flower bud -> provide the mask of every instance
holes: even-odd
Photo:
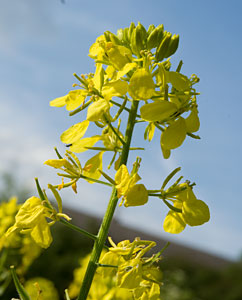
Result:
[[[158,43],[158,30],[156,27],[149,35],[147,41],[147,47],[149,50],[153,48],[157,47]]]
[[[151,32],[155,29],[155,25],[154,24],[150,24],[152,25],[149,25],[149,27],[147,31],[147,33],[149,36]]]
[[[179,35],[174,34],[171,38],[170,41],[167,52],[166,53],[165,58],[167,58],[174,54],[176,51],[178,47],[179,41]]]
[[[131,22],[130,26],[128,30],[128,40],[131,41],[131,37],[134,29],[135,29],[135,25],[134,22]]]
[[[159,45],[156,51],[155,56],[157,61],[162,61],[166,56],[167,51],[168,51],[171,38],[171,33],[168,32],[163,39]]]

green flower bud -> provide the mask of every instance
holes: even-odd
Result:
[[[176,35],[176,34],[172,36],[169,44],[168,51],[166,53],[165,58],[167,58],[174,54],[176,51],[178,47],[179,41],[179,35]]]
[[[136,46],[138,54],[139,55],[140,55],[140,51],[145,49],[143,48],[145,48],[144,43],[146,43],[146,38],[142,29],[142,27],[138,26],[136,28]]]
[[[136,43],[136,35],[137,33],[136,28],[135,28],[132,33],[130,43],[132,52],[136,55],[138,56],[139,54]]]
[[[110,32],[109,31],[109,36],[112,43],[117,45],[121,45],[122,44],[120,39],[114,34]]]
[[[147,31],[148,36],[155,28],[155,25],[154,24],[150,24],[152,25],[149,25],[149,27]]]
[[[165,36],[167,32],[165,31],[164,33],[164,25],[162,24],[160,25],[159,25],[156,27],[158,31],[158,35],[157,40],[159,45],[160,43]]]
[[[134,22],[131,22],[130,26],[128,30],[128,40],[131,41],[131,37],[134,29],[135,29],[136,26],[135,26]]]
[[[158,43],[158,30],[156,27],[149,35],[147,41],[147,47],[149,50],[153,48],[157,47]]]
[[[161,42],[156,51],[155,56],[156,60],[158,61],[162,61],[166,56],[167,51],[168,51],[171,38],[172,34],[168,32]]]

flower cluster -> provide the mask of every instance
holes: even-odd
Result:
[[[109,240],[112,246],[109,250],[103,257],[100,262],[100,271],[104,277],[115,276],[116,278],[117,286],[122,289],[126,289],[133,293],[133,298],[138,300],[153,299],[160,299],[160,286],[162,283],[162,274],[160,270],[157,266],[157,263],[160,259],[161,252],[149,258],[145,257],[145,254],[157,244],[152,241],[143,241],[137,238],[132,242],[126,240],[118,243],[117,246],[109,237]]]

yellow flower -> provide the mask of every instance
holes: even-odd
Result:
[[[185,229],[186,225],[195,226],[201,225],[209,221],[210,217],[209,207],[201,200],[197,199],[192,190],[191,187],[187,186],[187,189],[179,193],[175,196],[174,207],[182,210],[179,212],[172,210],[169,211],[164,221],[163,227],[165,231],[171,233],[175,234],[179,233]]]
[[[141,179],[139,175],[135,172],[131,175],[130,176],[128,170],[125,165],[121,165],[117,172],[116,171],[115,180],[116,186],[118,193],[118,197],[119,197],[123,196],[124,202],[124,206],[128,207],[129,206],[135,206],[144,205],[148,200],[148,192],[144,185],[142,184],[137,184],[135,183]]]
[[[16,231],[29,232],[31,236],[36,243],[43,248],[48,248],[52,241],[52,237],[51,235],[49,226],[45,218],[46,216],[50,217],[47,209],[39,198],[33,196],[25,201],[25,202],[20,208],[15,218],[15,224],[7,230],[6,236],[7,236]]]

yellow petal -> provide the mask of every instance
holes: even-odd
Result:
[[[116,81],[110,82],[103,86],[102,93],[103,97],[107,100],[109,100],[113,98],[111,97],[118,96],[122,96],[126,94],[128,89],[128,84],[126,81],[118,80]]]
[[[161,135],[161,145],[166,149],[174,149],[178,147],[182,144],[186,137],[186,125],[185,121],[181,116],[180,118],[170,124]]]
[[[80,153],[89,150],[85,147],[93,147],[101,138],[101,136],[94,136],[92,137],[84,138],[80,140],[75,142],[76,143],[72,143],[72,146],[70,148],[71,151],[76,153]]]
[[[168,80],[176,90],[181,91],[183,91],[189,89],[191,84],[188,78],[184,75],[180,73],[172,71],[168,72],[167,71],[168,79]]]
[[[110,62],[111,62],[115,69],[120,70],[128,63],[132,60],[132,52],[127,48],[123,46],[121,46],[113,45],[107,52]]]
[[[104,55],[105,53],[104,48],[103,48],[105,44],[105,39],[104,35],[102,35],[97,38],[95,43],[90,47],[89,52],[89,56],[93,58],[96,58],[96,56],[100,56],[102,54]]]
[[[96,65],[96,69],[93,79],[94,87],[99,91],[101,90],[104,80],[104,68],[103,70],[102,65],[101,63],[97,63]]]
[[[83,103],[86,98],[87,94],[87,91],[85,90],[72,90],[74,91],[70,91],[66,100],[66,108],[69,112],[70,111],[75,109]]]
[[[122,77],[128,73],[130,71],[134,69],[137,65],[136,63],[128,63],[122,68],[123,69],[117,72],[117,76],[116,79],[118,79]]]
[[[25,201],[25,203],[21,206],[19,211],[15,217],[16,223],[15,223],[18,228],[29,228],[35,226],[37,223],[40,217],[44,212],[45,208],[44,207],[41,203],[41,200],[38,198],[33,196]]]
[[[208,206],[201,200],[197,200],[193,201],[187,201],[183,203],[183,210],[182,208],[184,219],[188,225],[192,226],[196,226],[204,224],[204,223],[209,221],[210,217],[210,214]]]
[[[103,116],[103,114],[107,112],[109,110],[110,106],[107,100],[105,99],[98,99],[100,100],[96,101],[93,103],[88,107],[87,116],[87,120],[95,122],[95,121],[99,121],[102,120]]]
[[[118,287],[123,288],[132,289],[137,288],[142,280],[142,262],[138,259],[132,259],[134,260],[129,260],[121,265],[118,269],[117,278],[117,283]]]
[[[89,125],[89,121],[87,120],[83,120],[85,121],[76,124],[70,127],[70,128],[63,132],[60,138],[62,142],[66,144],[73,143],[77,141],[82,138],[86,131]]]
[[[47,222],[43,216],[39,221],[37,225],[35,226],[31,232],[31,236],[36,243],[37,244],[41,247],[44,248],[48,248],[50,245],[52,241],[52,238],[49,226]]]
[[[161,143],[161,148],[164,159],[168,159],[170,157],[171,151],[169,149],[165,149]]]
[[[177,106],[173,103],[163,100],[159,101],[157,101],[147,104],[143,105],[140,110],[142,119],[146,120],[147,121],[154,122],[158,121],[162,122],[167,119],[173,114],[177,111]]]
[[[50,159],[52,160],[48,160],[43,163],[47,165],[55,168],[58,169],[62,167],[66,168],[67,169],[72,168],[72,165],[65,159]]]
[[[137,184],[135,185],[129,189],[125,198],[125,202],[124,205],[125,207],[132,206],[137,206],[144,205],[148,200],[148,192],[144,185],[142,184]]]
[[[69,95],[66,95],[55,99],[51,101],[50,101],[49,105],[50,103],[50,106],[55,107],[62,107],[66,105],[66,100],[68,99]]]
[[[156,128],[153,122],[151,123],[150,124],[150,125],[148,133],[148,141],[151,141],[152,140],[154,135],[155,129]]]
[[[180,213],[170,210],[172,211],[169,211],[164,221],[163,226],[164,230],[172,234],[177,234],[183,231],[186,225],[186,224],[183,218],[182,213]]]
[[[84,170],[83,175],[89,177],[93,178],[94,179],[99,179],[101,175],[101,174],[98,170],[98,169],[102,170],[102,160],[103,152],[100,152],[87,161],[84,167]],[[90,183],[92,183],[94,182],[90,180],[86,180]],[[85,169],[85,168],[89,170],[87,172]]]
[[[187,130],[187,132],[194,132],[198,131],[200,126],[200,122],[199,120],[197,108],[193,108],[189,116],[185,119]]]
[[[118,197],[122,196],[120,195],[125,195],[126,191],[127,191],[129,186],[130,176],[126,165],[122,164],[118,170],[115,175],[115,179],[116,187],[118,191]]]
[[[135,71],[130,80],[128,91],[131,97],[136,100],[147,100],[151,98],[155,92],[155,85],[152,76],[145,68],[142,68]]]

